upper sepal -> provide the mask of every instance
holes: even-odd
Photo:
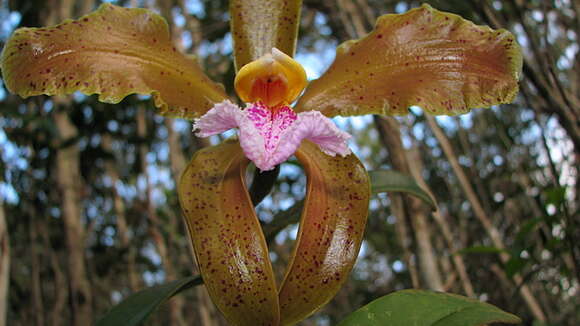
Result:
[[[174,117],[195,118],[210,109],[214,104],[227,98],[222,86],[211,81],[203,72],[195,59],[187,57],[173,47],[166,22],[162,17],[148,10],[124,8],[105,3],[96,11],[75,21],[69,20],[53,27],[37,28],[21,28],[14,32],[3,50],[1,61],[2,74],[6,85],[9,90],[23,97],[45,94],[50,95],[61,95],[79,91],[85,94],[99,94],[99,100],[110,103],[117,103],[130,94],[152,94],[161,114]]]
[[[292,57],[295,51],[302,0],[231,0],[230,5],[231,28],[234,44],[234,54],[236,70],[270,52],[272,48],[276,48]]]
[[[478,26],[456,15],[438,11],[426,4],[403,14],[393,14],[380,17],[373,31],[359,40],[344,42],[337,50],[335,61],[324,75],[310,84],[296,106],[296,111],[318,110],[329,116],[341,115],[345,116],[369,114],[406,114],[409,107],[415,105],[420,106],[429,113],[451,115],[464,113],[473,108],[512,102],[518,90],[518,81],[522,64],[522,54],[514,36],[506,30],[493,30],[486,26]]]

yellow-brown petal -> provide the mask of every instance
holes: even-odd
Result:
[[[186,220],[191,239],[204,282],[213,301],[232,325],[279,325],[279,307],[275,281],[263,233],[255,213],[244,182],[245,172],[248,163],[237,141],[227,141],[219,145],[200,150],[194,156],[182,176],[178,189],[181,207]]]
[[[60,95],[80,91],[85,94],[99,94],[99,101],[117,103],[130,94],[152,94],[161,114],[173,117],[194,118],[208,111],[214,104],[227,98],[222,86],[213,82],[203,72],[194,58],[183,55],[173,47],[166,22],[162,17],[148,10],[124,8],[105,3],[96,11],[75,21],[68,20],[56,26],[41,28],[22,28],[15,31],[4,48],[1,60],[2,73],[7,89],[23,97],[45,94],[50,95]]]
[[[279,292],[280,300],[281,325],[292,325],[313,313],[331,300],[347,279],[357,257],[362,241],[367,218],[370,193],[370,182],[365,168],[355,155],[349,155],[345,157],[325,155],[314,143],[305,141],[295,154],[305,169],[308,179],[307,191],[296,244],[286,275]]]
[[[344,42],[337,50],[336,59],[327,72],[317,80],[311,82],[296,107],[296,111],[319,110],[327,116],[375,114],[406,114],[411,105],[420,106],[429,113],[453,115],[463,113],[474,107],[484,107],[513,101],[518,89],[518,80],[522,63],[521,51],[512,34],[505,30],[493,30],[486,26],[478,26],[456,15],[435,10],[427,4],[403,14],[382,16],[378,19],[375,29],[361,40]]]
[[[302,0],[230,0],[231,27],[234,44],[234,54],[236,70],[248,63],[254,61],[270,52],[273,48],[277,48],[291,57],[294,55],[298,30]]]

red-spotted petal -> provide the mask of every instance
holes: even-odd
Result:
[[[407,114],[409,106],[416,105],[433,114],[456,114],[463,113],[474,107],[484,107],[513,101],[518,89],[518,82],[522,61],[521,52],[512,34],[505,30],[493,30],[486,26],[478,26],[456,15],[438,11],[426,5],[400,15],[386,15],[379,18],[373,31],[359,40],[345,42],[338,48],[335,61],[324,75],[310,84],[295,107],[296,111],[318,110],[327,116],[375,114]]]
[[[295,154],[307,173],[308,180],[306,195],[297,240],[287,272],[279,291],[281,325],[293,325],[318,310],[334,297],[346,280],[356,260],[362,242],[367,217],[370,194],[370,182],[364,166],[354,155],[332,157],[322,153],[316,145],[306,141]]]
[[[195,58],[182,55],[173,47],[166,22],[162,17],[148,10],[124,8],[105,3],[95,12],[74,21],[68,20],[56,26],[43,28],[21,28],[14,32],[3,50],[1,61],[2,74],[6,85],[9,90],[23,97],[45,94],[50,95],[69,94],[77,90],[87,94],[99,94],[99,100],[110,103],[117,103],[130,94],[152,94],[161,114],[174,117],[193,118],[200,116],[212,107],[214,103],[222,101],[227,98],[222,86],[211,81],[202,71]]]
[[[232,325],[278,325],[279,317],[279,307],[276,286],[265,240],[244,182],[246,167],[249,162],[244,156],[237,141],[227,141],[219,145],[210,147],[197,152],[182,175],[178,189],[180,202],[186,221],[201,273],[211,298]]]

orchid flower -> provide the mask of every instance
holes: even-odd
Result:
[[[303,140],[307,139],[317,144],[324,153],[333,156],[339,153],[342,157],[351,153],[345,141],[351,136],[341,131],[327,118],[318,111],[310,111],[297,114],[288,106],[302,91],[307,84],[306,73],[300,64],[274,47],[271,52],[242,67],[236,76],[234,85],[241,100],[250,104],[243,110],[227,100],[216,105],[194,124],[194,130],[199,129],[198,136],[205,137],[221,133],[235,127],[239,128],[239,141],[247,158],[251,160],[262,171],[271,170],[294,154]]]
[[[199,136],[208,136],[237,127],[239,137],[196,152],[183,174],[178,188],[181,205],[202,277],[212,299],[230,323],[237,325],[291,325],[309,316],[329,301],[345,282],[360,249],[368,211],[370,183],[364,166],[349,150],[346,144],[349,135],[337,128],[328,117],[373,114],[405,114],[410,106],[417,105],[432,114],[461,114],[472,108],[511,102],[515,97],[521,64],[520,50],[509,32],[476,25],[456,15],[440,12],[426,5],[403,14],[380,16],[373,31],[359,40],[348,41],[338,47],[334,62],[320,78],[308,83],[303,69],[293,58],[301,4],[301,0],[234,0],[229,3],[236,69],[235,90],[244,104],[239,108],[223,89],[204,74],[194,58],[183,55],[173,47],[165,20],[148,10],[123,8],[104,3],[95,13],[52,27],[18,29],[10,39],[2,53],[2,71],[7,89],[22,96],[69,94],[75,91],[98,95],[102,102],[117,103],[130,93],[151,94],[161,115],[195,120],[194,127]],[[262,171],[270,170],[287,159],[294,154],[304,167],[308,180],[298,236],[283,282],[277,286],[264,237],[245,185],[245,170],[251,160]]]

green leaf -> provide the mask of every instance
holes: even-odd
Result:
[[[494,247],[486,246],[473,246],[471,247],[465,248],[460,250],[455,253],[458,254],[495,254],[499,253],[506,252],[506,250]]]
[[[562,187],[558,186],[560,187],[552,187],[545,190],[545,194],[547,198],[546,200],[546,204],[552,204],[558,207],[563,203],[566,197],[566,187]]]
[[[536,230],[539,226],[539,224],[544,220],[540,217],[536,218],[533,218],[527,221],[520,227],[520,231],[517,233],[516,238],[516,242],[519,243],[523,242],[526,238],[531,232]]]
[[[371,180],[372,193],[375,194],[385,192],[404,192],[415,196],[427,203],[435,210],[437,209],[437,205],[434,199],[430,195],[430,194],[423,190],[412,177],[406,175],[396,171],[390,170],[376,170],[374,171],[369,171],[369,175]]]
[[[512,277],[516,274],[522,271],[529,261],[528,259],[524,259],[517,256],[512,256],[509,261],[505,264],[504,269],[508,277]]]
[[[351,314],[338,325],[341,326],[351,326],[378,325],[401,326],[411,325],[416,326],[475,326],[498,322],[517,324],[521,322],[519,318],[492,305],[458,295],[418,290],[402,290],[378,299],[365,306]]]
[[[105,314],[95,325],[98,326],[126,326],[141,325],[151,313],[155,311],[159,306],[169,300],[172,296],[188,288],[202,283],[201,277],[196,276],[189,277],[148,288],[133,294]]]

